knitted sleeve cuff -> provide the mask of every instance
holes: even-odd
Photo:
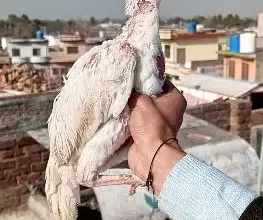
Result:
[[[257,195],[245,187],[236,182],[217,169],[202,162],[193,156],[189,154],[177,163],[168,176],[165,182],[159,197],[159,208],[166,213],[173,219],[195,220],[213,220],[217,219],[224,220],[234,220],[239,218],[246,208],[257,196]]]

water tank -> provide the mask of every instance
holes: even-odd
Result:
[[[191,34],[196,34],[197,30],[196,32],[196,26],[197,26],[195,22],[192,22],[188,23],[188,27],[187,25],[188,29],[188,33]]]
[[[235,35],[231,35],[230,40],[230,51],[233,52],[239,53],[240,51],[240,35],[238,34],[233,34]]]
[[[196,27],[197,32],[200,32],[204,30],[204,25],[200,24],[197,24]]]
[[[240,36],[240,53],[254,53],[256,50],[256,34],[252,32],[245,32],[247,33],[242,33]]]
[[[36,39],[44,39],[44,32],[42,30],[38,30],[36,33]]]

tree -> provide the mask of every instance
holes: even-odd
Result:
[[[95,26],[97,22],[95,18],[93,17],[90,18],[90,23],[93,27],[94,24]]]
[[[10,14],[9,16],[8,14],[8,20],[7,18],[8,23],[16,25],[15,24],[19,22],[20,22],[20,18],[18,17],[14,14]]]
[[[107,18],[103,18],[101,22],[104,23],[108,23],[112,20],[110,18],[106,17]]]
[[[30,21],[28,16],[26,14],[22,14],[21,18],[19,19],[24,22],[29,22]]]

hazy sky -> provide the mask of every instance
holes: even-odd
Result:
[[[47,18],[54,19],[58,18],[62,19],[75,18],[89,18],[92,16],[99,18],[106,17],[117,18],[121,18],[123,13],[122,9],[124,0],[0,0],[0,18],[6,18],[8,14],[14,13],[20,15],[24,13],[28,15],[31,18]],[[216,13],[238,13],[242,15],[255,17],[259,11],[263,11],[263,0],[163,0],[161,6],[161,17],[178,16],[182,16],[187,17],[199,14],[210,15]]]

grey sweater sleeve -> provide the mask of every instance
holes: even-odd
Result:
[[[165,182],[159,197],[159,208],[170,216],[169,217],[175,220],[238,220],[248,206],[257,196],[256,194],[232,179],[217,169],[202,162],[193,156],[189,154],[177,163],[170,173]]]

